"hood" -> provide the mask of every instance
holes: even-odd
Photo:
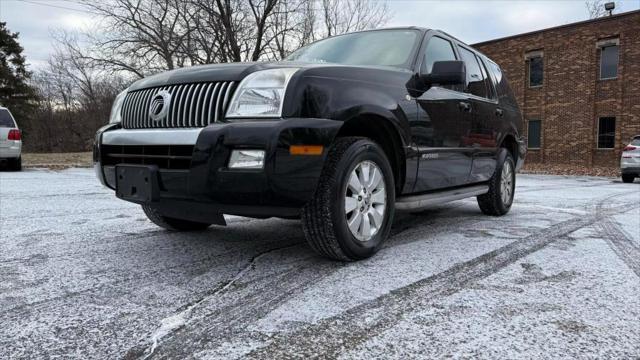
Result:
[[[129,91],[132,91],[150,88],[189,83],[228,81],[239,81],[251,73],[260,70],[287,67],[293,67],[310,69],[315,68],[336,68],[359,69],[374,68],[389,70],[389,68],[383,68],[367,66],[355,66],[323,63],[310,63],[283,61],[276,62],[252,62],[200,65],[188,67],[167,71],[144,78],[135,82],[129,87]]]

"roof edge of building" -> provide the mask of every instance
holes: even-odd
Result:
[[[605,16],[594,19],[590,19],[582,21],[561,25],[543,29],[512,35],[476,43],[475,43],[470,46],[477,46],[511,39],[521,37],[528,36],[548,31],[577,26],[583,25],[596,22],[602,22],[627,16],[640,14],[640,10],[634,10],[609,16]]]

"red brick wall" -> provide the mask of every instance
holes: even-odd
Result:
[[[525,119],[542,119],[541,150],[530,150],[526,161],[554,164],[570,164],[588,166],[606,166],[615,167],[619,166],[620,152],[634,135],[640,135],[640,10],[605,18],[474,45],[479,50],[497,62],[506,74],[515,93]],[[611,80],[599,80],[600,51],[596,45],[600,39],[619,38],[618,78]],[[598,119],[602,116],[616,116],[616,127],[615,150],[597,149]],[[544,77],[543,86],[538,88],[528,88],[528,68],[524,54],[538,50],[543,51],[544,67]]]

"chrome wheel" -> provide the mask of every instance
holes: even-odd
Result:
[[[382,171],[374,162],[366,160],[357,164],[351,173],[345,191],[345,214],[348,227],[355,238],[361,241],[369,241],[382,228],[385,214],[387,198],[385,188],[385,183]]]
[[[513,170],[510,161],[505,161],[502,169],[501,178],[501,183],[500,192],[502,201],[504,205],[510,205],[512,200],[514,187],[513,174]]]

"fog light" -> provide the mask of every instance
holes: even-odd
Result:
[[[228,167],[236,169],[262,169],[264,164],[264,150],[233,150],[230,158]]]

